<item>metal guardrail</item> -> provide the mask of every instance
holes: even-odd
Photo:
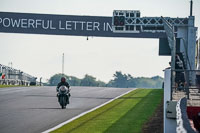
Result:
[[[176,131],[178,133],[198,133],[192,128],[187,115],[187,99],[185,98],[180,99],[177,103],[176,110],[177,121],[176,119],[177,122],[177,126]]]
[[[36,85],[36,81],[37,77],[35,77],[23,72],[23,71],[15,69],[11,67],[10,67],[0,64],[0,73],[7,75],[5,76],[6,77],[2,79],[2,77],[0,77],[0,84],[13,85]]]

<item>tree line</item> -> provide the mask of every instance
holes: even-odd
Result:
[[[71,86],[86,86],[105,87],[109,87],[128,88],[162,88],[163,78],[159,76],[155,76],[150,78],[144,77],[134,77],[129,74],[124,74],[120,71],[116,71],[114,75],[113,74],[114,79],[109,81],[108,83],[98,80],[96,78],[92,76],[87,74],[81,79],[74,76],[69,76],[61,74],[56,74],[51,77],[48,81],[47,85],[54,86],[56,86],[60,81],[61,77],[65,76],[67,81],[70,85]]]

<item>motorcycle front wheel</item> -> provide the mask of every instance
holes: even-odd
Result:
[[[60,103],[63,110],[64,109],[66,108],[66,100],[65,96],[62,96],[61,99]]]

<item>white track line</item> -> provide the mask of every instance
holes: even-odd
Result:
[[[58,125],[54,127],[43,132],[41,133],[48,133],[53,131],[63,126],[76,119],[80,118],[80,117],[89,113],[107,104],[111,102],[116,99],[117,99],[122,96],[127,94],[136,89],[135,87],[134,89],[133,89],[118,96],[100,105],[91,109],[76,116]]]

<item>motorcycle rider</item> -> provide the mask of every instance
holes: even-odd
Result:
[[[61,80],[60,84],[59,82],[56,89],[58,93],[58,91],[60,86],[66,86],[68,89],[70,87],[68,82],[66,82],[66,78],[64,77],[62,77]]]
[[[59,82],[56,89],[56,91],[59,92],[60,85],[61,86],[65,86],[69,89],[70,86],[68,82],[66,82],[66,78],[64,77],[62,77],[61,80],[60,84]],[[59,101],[58,93],[57,92],[58,101]],[[69,94],[69,98],[71,96],[70,92]]]

